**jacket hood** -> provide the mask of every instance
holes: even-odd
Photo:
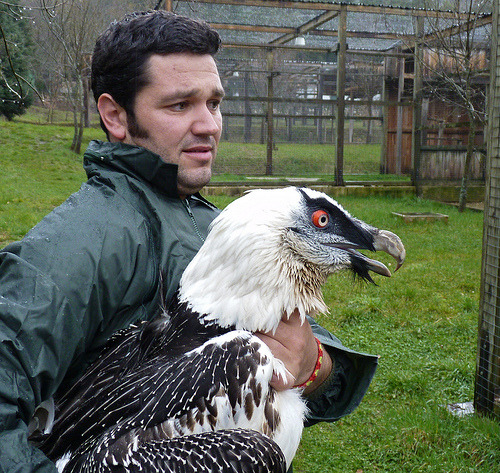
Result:
[[[106,168],[119,171],[125,174],[147,182],[164,194],[170,197],[178,197],[177,182],[177,174],[178,166],[174,164],[166,163],[156,154],[142,147],[130,145],[122,143],[115,143],[93,140],[90,143],[84,155],[84,162],[83,166],[89,179],[97,175],[101,175]]]

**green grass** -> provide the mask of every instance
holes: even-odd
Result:
[[[473,397],[477,334],[482,228],[483,214],[469,211],[461,214],[454,208],[437,203],[413,198],[397,199],[382,197],[344,197],[340,201],[352,214],[376,226],[392,230],[401,237],[407,248],[407,262],[390,280],[376,275],[376,286],[354,282],[348,274],[333,275],[325,286],[325,299],[331,310],[329,315],[319,315],[319,322],[338,336],[348,347],[380,356],[379,368],[367,395],[357,410],[346,418],[333,424],[319,424],[306,430],[294,464],[295,473],[318,472],[378,473],[383,472],[477,472],[492,473],[500,470],[500,426],[498,422],[474,416],[463,418],[452,417],[442,406],[452,403],[470,401]],[[78,188],[85,177],[81,167],[81,157],[69,151],[71,128],[0,122],[0,246],[19,238],[47,213]],[[394,211],[447,213],[449,222],[422,222],[407,224],[390,214]],[[223,208],[233,197],[215,196],[210,199]],[[97,129],[85,132],[85,141],[102,136]],[[379,259],[394,268],[389,256],[377,255]]]
[[[285,144],[278,144],[273,153],[273,176],[299,176],[318,177],[324,179],[333,179],[335,168],[335,145]],[[266,157],[266,145],[251,143],[242,143],[222,142],[214,169],[215,175],[227,173],[235,175],[260,176],[265,175]],[[347,179],[354,180],[362,180],[364,175],[370,175],[379,179],[388,180],[388,176],[379,176],[380,158],[380,144],[354,144],[344,146],[344,173]],[[395,179],[408,179],[399,176]]]
[[[1,171],[0,176],[0,246],[4,246],[7,242],[21,238],[25,233],[53,208],[61,203],[68,195],[77,190],[86,178],[82,166],[82,156],[74,154],[69,148],[72,137],[72,127],[46,125],[42,126],[0,121],[0,167]],[[85,130],[83,150],[93,137],[102,138],[104,134],[97,130]]]

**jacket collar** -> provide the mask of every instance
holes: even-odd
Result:
[[[166,163],[156,154],[144,148],[127,144],[106,142],[95,140],[91,141],[84,155],[84,168],[89,178],[93,176],[101,174],[104,169],[114,170],[130,176],[135,177],[150,184],[164,194],[170,197],[179,197],[177,187],[177,174],[178,166],[174,164]]]

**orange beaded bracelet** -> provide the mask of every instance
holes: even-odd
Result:
[[[293,387],[304,388],[305,388],[309,386],[314,382],[317,377],[321,367],[323,360],[323,348],[321,342],[315,337],[316,343],[317,341],[318,351],[318,355],[315,367],[313,372],[308,380],[301,384]]]

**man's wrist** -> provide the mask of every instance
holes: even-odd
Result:
[[[304,388],[303,394],[307,395],[314,392],[317,389],[325,382],[332,372],[333,368],[333,361],[326,349],[322,349],[322,357],[323,357],[320,368],[316,375],[314,380],[309,385]]]

